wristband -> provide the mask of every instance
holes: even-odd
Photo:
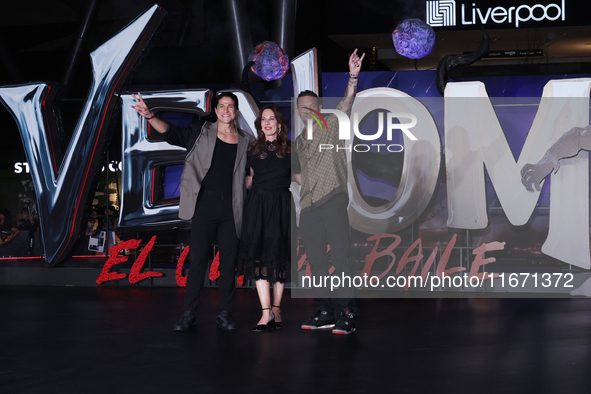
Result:
[[[152,112],[152,116],[146,119],[149,120],[150,120],[154,118],[155,116]]]

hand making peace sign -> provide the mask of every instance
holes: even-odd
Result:
[[[136,110],[138,114],[145,118],[152,118],[153,116],[152,112],[149,110],[147,106],[143,100],[141,93],[138,92],[139,99],[134,95],[132,93],[132,96],[136,102],[138,104],[134,106],[132,104],[132,107]]]

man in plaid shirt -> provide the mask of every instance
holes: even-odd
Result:
[[[339,129],[337,115],[330,114],[324,117],[325,123],[313,122],[313,138],[309,140],[305,129],[296,140],[296,151],[294,167],[294,173],[301,172],[300,210],[300,231],[312,272],[313,277],[326,277],[331,266],[335,267],[333,274],[351,276],[350,243],[350,229],[347,210],[348,204],[346,155],[343,148],[344,144],[339,139]],[[333,306],[328,296],[328,289],[323,289],[322,297],[315,298],[317,311],[312,318],[302,324],[302,329],[312,329],[332,328],[333,334],[348,334],[355,331],[355,317],[356,311],[353,288],[349,286],[341,286],[336,299],[338,310]],[[355,49],[348,62],[350,76],[344,97],[336,108],[349,116],[357,90],[359,73],[364,54],[360,58]],[[309,119],[317,118],[322,107],[320,100],[314,92],[304,91],[297,96],[296,111],[306,126]],[[331,261],[328,261],[327,250],[329,244]],[[320,149],[321,146],[332,146],[334,149]]]

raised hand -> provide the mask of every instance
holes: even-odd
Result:
[[[341,111],[349,115],[351,110],[354,98],[356,96],[358,83],[359,79],[359,73],[365,53],[360,57],[359,57],[357,53],[358,49],[356,48],[350,56],[348,64],[349,64],[349,72],[350,74],[347,86],[345,90],[344,98],[340,101],[336,108],[336,109]]]
[[[135,109],[139,115],[143,117],[148,119],[153,117],[153,113],[149,110],[147,106],[143,100],[141,93],[138,92],[138,94],[139,98],[132,94],[132,96],[136,102],[137,103],[134,107],[134,105],[130,106]]]
[[[361,68],[362,62],[365,56],[364,52],[360,58],[357,53],[358,49],[356,48],[349,58],[349,72],[353,74],[357,74],[359,73]]]
[[[169,126],[168,123],[154,116],[154,115],[147,106],[142,97],[138,91],[138,97],[132,94],[132,96],[136,102],[136,105],[130,106],[135,109],[139,115],[147,119],[151,127],[159,133],[165,133],[168,129]]]

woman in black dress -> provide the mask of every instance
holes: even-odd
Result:
[[[275,104],[263,107],[255,122],[258,135],[256,141],[251,144],[248,150],[248,165],[250,174],[245,181],[250,190],[244,208],[243,226],[240,253],[240,261],[245,271],[246,279],[256,279],[256,286],[262,308],[262,317],[252,331],[261,331],[271,328],[282,328],[280,305],[285,284],[290,281],[290,231],[291,197],[289,188],[291,180],[291,151],[287,129],[287,121],[280,109]],[[273,297],[271,301],[270,283],[273,283]]]

